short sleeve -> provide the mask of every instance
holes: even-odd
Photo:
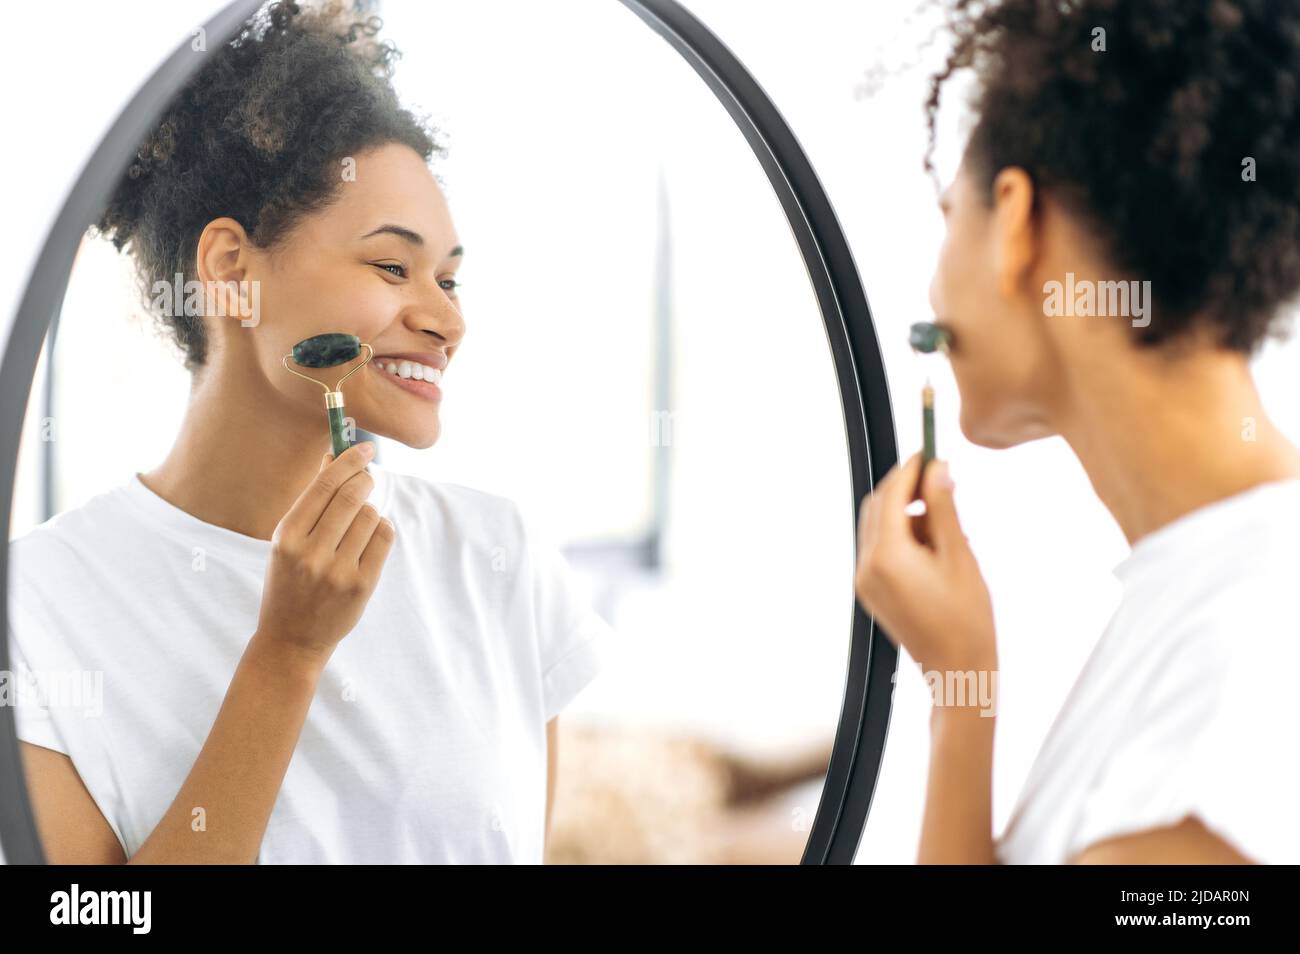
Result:
[[[1086,796],[1080,822],[1069,847],[1070,858],[1101,840],[1174,824],[1191,815],[1252,862],[1300,864],[1300,817],[1293,808],[1300,788],[1300,764],[1295,757],[1300,718],[1286,691],[1283,675],[1300,667],[1300,635],[1273,598],[1235,606],[1248,608],[1203,637],[1178,641],[1173,654],[1158,663],[1150,692],[1137,708],[1127,734]]]
[[[76,649],[74,619],[57,612],[64,603],[63,592],[71,575],[63,563],[30,537],[11,542],[7,641],[8,663],[15,685],[14,704],[15,734],[18,739],[67,755],[89,794],[129,858],[123,831],[127,815],[120,768],[110,756],[110,746],[103,717],[106,711],[105,672],[83,663]],[[96,632],[91,637],[112,635]]]
[[[615,630],[593,608],[589,591],[556,544],[526,519],[524,523],[531,572],[545,721],[549,722],[608,665],[616,642]]]
[[[47,705],[45,695],[25,652],[10,629],[8,633],[7,645],[16,734],[18,739],[68,755],[71,751],[63,738]]]

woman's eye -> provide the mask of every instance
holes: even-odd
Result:
[[[463,284],[452,279],[444,279],[438,283],[447,291],[452,292]]]
[[[405,277],[405,266],[394,263],[375,263],[380,269],[389,270],[395,269],[396,271],[389,272],[399,277]]]

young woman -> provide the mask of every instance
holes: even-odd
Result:
[[[1300,629],[1293,589],[1300,574],[1300,452],[1269,422],[1247,364],[1300,286],[1300,12],[1294,5],[1250,2],[1004,0],[951,6],[955,48],[931,87],[931,133],[941,85],[956,69],[975,69],[977,118],[960,169],[940,200],[948,231],[930,291],[935,315],[952,336],[951,363],[961,396],[961,428],[971,442],[997,449],[1056,434],[1070,445],[1133,548],[1116,570],[1123,598],[1054,724],[1005,831],[995,840],[990,812],[994,719],[978,706],[945,697],[932,711],[930,773],[919,854],[920,862],[1013,863],[1300,862],[1295,742],[1300,730],[1289,682],[1300,672]],[[915,533],[906,510],[923,468],[915,456],[889,474],[864,503],[857,590],[860,600],[927,674],[992,672],[998,659],[990,598],[954,507],[952,479],[941,461],[923,469],[926,534]],[[1087,316],[1085,288],[1111,294],[1105,282],[1150,282],[1150,312],[1101,316]],[[1069,280],[1082,307],[1062,314],[1051,297]]]
[[[557,713],[597,673],[610,633],[580,598],[563,558],[532,536],[510,500],[452,484],[430,482],[379,467],[367,441],[331,460],[322,393],[281,366],[295,342],[325,332],[350,332],[373,347],[375,358],[346,383],[347,411],[359,428],[422,449],[438,440],[442,379],[466,335],[455,280],[463,252],[444,198],[427,164],[436,147],[430,133],[399,105],[389,82],[390,47],[373,41],[376,23],[350,24],[335,7],[313,14],[283,2],[217,52],[173,103],[126,173],[99,229],[134,255],[149,299],[179,276],[219,290],[218,306],[200,317],[174,313],[164,318],[193,375],[189,406],[173,448],[161,465],[39,527],[13,544],[11,590],[15,669],[103,674],[94,705],[20,704],[16,715],[34,811],[47,856],[52,862],[541,862],[550,807]],[[312,375],[332,385],[353,364]]]

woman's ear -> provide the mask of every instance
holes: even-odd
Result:
[[[247,280],[252,242],[241,224],[228,216],[215,218],[204,227],[195,250],[195,264],[198,268],[199,280],[203,284],[205,301],[212,308],[212,317],[239,317],[246,329],[257,324],[256,309],[250,301],[250,284]],[[256,283],[252,283],[252,291],[256,296]]]
[[[992,186],[994,257],[998,288],[1003,297],[1012,298],[1023,291],[1025,281],[1032,270],[1039,252],[1038,246],[1039,236],[1034,211],[1035,188],[1032,179],[1024,169],[1017,167],[1008,167],[1001,170],[995,178]]]
[[[206,287],[210,283],[220,283],[222,290],[234,294],[235,284],[247,277],[247,254],[250,241],[244,227],[231,217],[215,218],[204,227],[195,248],[195,264],[199,274],[199,279]],[[232,308],[238,307],[238,301],[225,303]],[[225,315],[239,315],[234,311],[227,311]]]

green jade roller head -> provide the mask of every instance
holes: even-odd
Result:
[[[934,322],[918,322],[911,325],[909,333],[909,344],[915,351],[928,354],[937,351],[947,354],[951,343],[951,332]]]
[[[928,354],[940,351],[947,355],[952,337],[949,332],[934,322],[917,322],[911,326],[909,334],[909,343],[915,352]],[[923,441],[922,466],[935,458],[936,451],[934,415],[934,390],[927,379],[922,391]]]
[[[357,336],[341,333],[325,333],[308,338],[294,345],[291,353],[282,359],[283,366],[293,374],[323,387],[330,429],[333,456],[336,460],[351,445],[344,426],[344,400],[341,388],[345,380],[365,366],[373,356],[373,348],[368,344],[362,343]],[[289,366],[290,360],[305,368],[331,368],[350,362],[361,354],[362,349],[366,350],[366,359],[342,377],[333,389],[324,383],[301,373]]]

